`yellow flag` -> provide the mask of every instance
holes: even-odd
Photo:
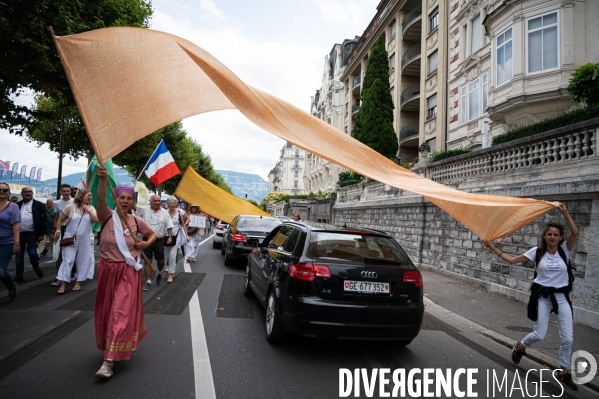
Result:
[[[241,214],[248,215],[254,215],[271,216],[271,215],[254,206],[248,201],[233,195],[225,191],[204,178],[195,171],[192,167],[188,167],[179,184],[174,194],[188,203],[199,205],[201,210],[214,217],[228,223],[236,216]]]

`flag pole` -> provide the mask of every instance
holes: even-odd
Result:
[[[83,176],[77,186],[78,190],[79,189],[87,173],[90,168],[93,161],[90,161],[84,173],[83,172]]]
[[[139,175],[135,181],[135,182],[139,181],[139,180],[141,176],[144,172],[149,162],[153,157],[156,152],[160,146],[164,139],[160,139],[162,140],[160,141],[152,154],[142,169],[142,170]]]

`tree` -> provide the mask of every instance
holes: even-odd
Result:
[[[23,134],[34,115],[28,107],[15,104],[13,97],[18,97],[24,87],[65,102],[69,108],[75,104],[62,66],[48,28],[51,25],[56,35],[69,35],[110,26],[130,26],[147,27],[152,11],[150,2],[143,0],[14,0],[0,0],[0,61],[0,127],[16,134]]]
[[[397,137],[393,127],[393,111],[394,107],[390,91],[388,54],[385,48],[384,38],[380,36],[373,48],[369,56],[362,88],[362,99],[360,108],[358,112],[352,133],[353,137],[388,158],[394,159],[398,149]]]
[[[576,68],[570,77],[569,84],[566,88],[568,92],[572,97],[572,100],[577,103],[583,103],[587,106],[591,107],[595,107],[599,106],[599,64],[587,63]]]

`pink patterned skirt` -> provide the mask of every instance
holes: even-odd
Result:
[[[139,342],[148,335],[143,312],[142,293],[141,287],[142,281],[142,274],[124,262],[115,263],[106,261],[101,258],[98,267],[98,281],[95,302],[95,319],[96,341],[98,350],[105,352],[104,359],[117,361],[130,359],[132,350],[137,349]]]

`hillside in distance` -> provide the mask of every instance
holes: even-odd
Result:
[[[268,194],[268,182],[258,175],[232,171],[222,170],[216,170],[225,180],[230,187],[235,195],[245,199],[245,195],[247,194],[247,198],[260,202],[265,195]]]

